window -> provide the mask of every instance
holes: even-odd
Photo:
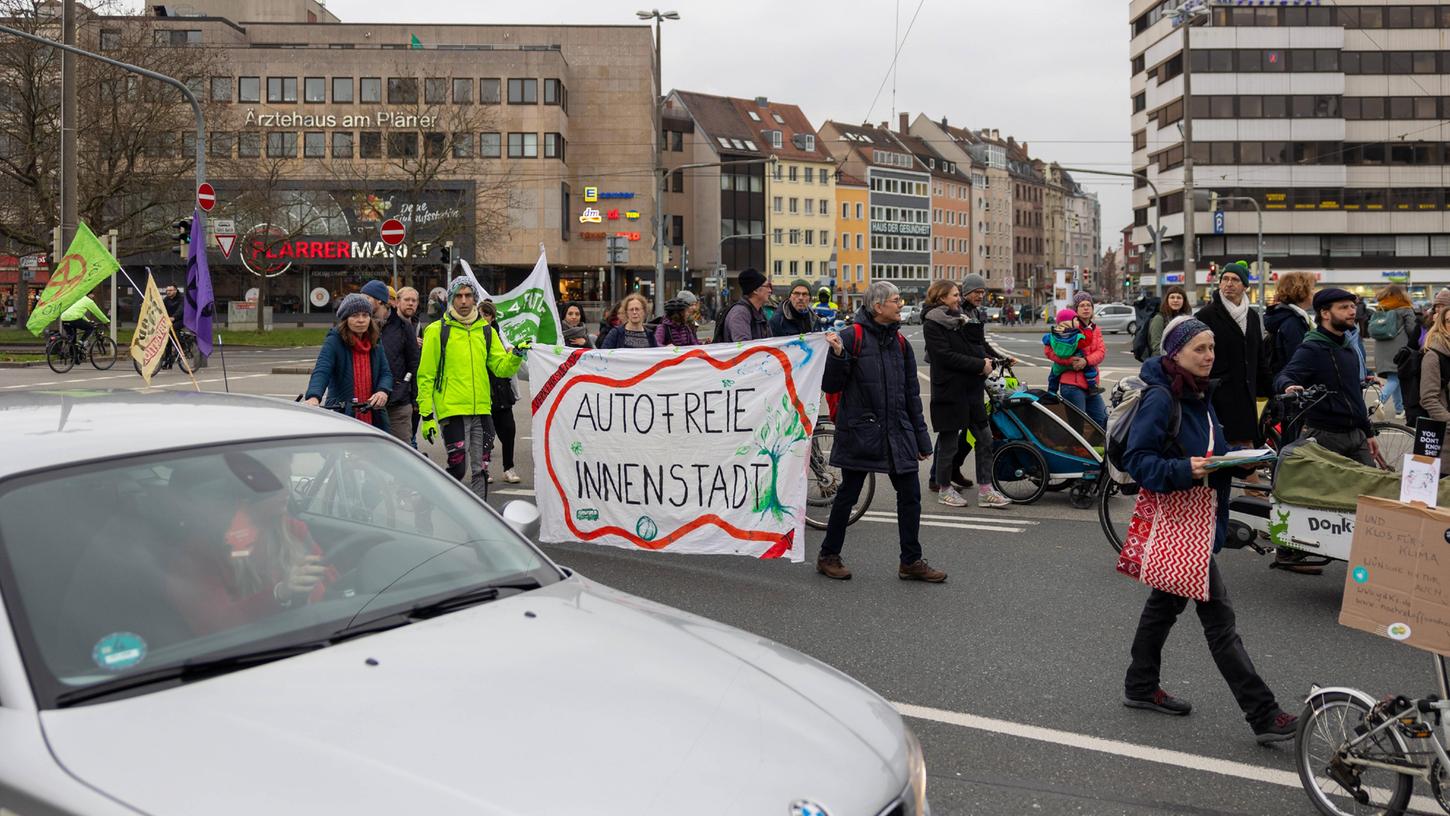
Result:
[[[841,250],[850,250],[850,233],[843,232],[841,235]]]
[[[1432,74],[1437,72],[1437,53],[1432,51],[1415,51],[1412,57],[1412,72],[1418,74]]]
[[[418,78],[406,77],[389,77],[387,83],[389,104],[416,104],[418,100]]]
[[[799,199],[795,197],[791,197],[788,201],[788,210],[791,214],[795,214],[799,212]]]
[[[823,246],[830,246],[829,234],[828,230],[819,230],[819,243]]]
[[[816,211],[815,206],[815,199],[807,198],[804,201],[803,211],[805,215],[814,215]]]
[[[430,159],[442,158],[448,151],[448,139],[445,133],[439,132],[425,132],[423,136],[424,155]]]
[[[238,101],[244,103],[255,103],[260,102],[260,78],[243,76],[239,78],[238,91]]]
[[[473,100],[473,84],[471,79],[463,78],[454,78],[451,83],[452,87],[452,100],[454,104],[471,104]]]
[[[296,77],[267,77],[267,103],[295,103],[298,99],[298,81]]]
[[[326,86],[325,79],[321,77],[308,77],[304,79],[304,103],[320,104],[326,102]]]
[[[361,103],[365,103],[380,104],[382,100],[382,82],[381,78],[375,77],[364,77],[359,80],[359,97]]]
[[[103,29],[100,33],[100,51],[111,51],[120,48],[122,43],[121,32],[114,29]]]
[[[510,78],[508,82],[508,104],[538,104],[537,92],[538,79],[518,79]]]
[[[208,154],[213,157],[228,158],[232,156],[236,142],[236,134],[225,132],[213,132],[208,134],[209,145]]]
[[[295,158],[297,154],[297,134],[293,132],[268,132],[267,137],[267,158]]]
[[[808,246],[813,246],[815,234],[813,230],[804,230],[804,244]]]
[[[815,168],[807,166],[804,170],[804,182],[808,184],[813,184],[815,181]]]
[[[214,102],[232,102],[232,81],[230,77],[212,77],[209,84],[210,88],[210,99]]]
[[[855,250],[863,250],[863,233],[856,233],[855,238]],[[858,265],[858,269],[860,268]]]
[[[790,165],[787,171],[788,181],[793,182],[798,181],[799,175],[799,168],[795,165]]]
[[[333,158],[352,158],[354,150],[354,134],[350,131],[333,131],[331,134],[331,150]]]
[[[387,133],[387,151],[389,159],[399,159],[416,158],[419,154],[419,133],[411,131],[396,131]]]
[[[850,202],[841,202],[841,217],[844,221],[850,218]],[[779,203],[779,197],[775,200]],[[777,206],[777,212],[780,210]]]
[[[674,152],[683,152],[683,132],[679,131],[671,131],[670,136],[670,149]]]
[[[238,135],[238,158],[259,158],[261,154],[261,134],[257,132],[243,132]]]
[[[449,86],[449,82],[446,78],[430,77],[424,79],[424,103],[430,105],[440,105],[447,102]]]
[[[566,142],[564,137],[558,133],[544,133],[544,157],[565,160],[565,156]]]
[[[500,80],[497,78],[485,78],[479,80],[479,100],[480,104],[499,104],[501,100],[500,93]]]
[[[160,47],[179,47],[191,45],[198,45],[202,43],[202,35],[200,30],[165,29],[153,30],[153,44]]]
[[[480,156],[484,158],[501,158],[501,135],[496,132],[485,132],[479,134],[479,140]]]
[[[783,212],[783,197],[779,196],[774,196],[772,209],[774,213],[779,213]]]
[[[798,245],[800,242],[800,229],[791,229],[789,232],[789,245]]]
[[[1437,119],[1437,110],[1436,99],[1429,97],[1416,97],[1414,100],[1414,118],[1419,119]]]
[[[332,80],[332,103],[345,103],[349,104],[354,102],[354,87],[352,78],[348,77],[334,77]]]
[[[829,203],[827,199],[820,199],[818,202],[818,211],[819,215],[825,216],[829,214]]]
[[[508,158],[538,158],[538,133],[508,133]]]
[[[855,218],[859,220],[863,218],[863,205],[858,202],[855,205]]]
[[[544,105],[556,105],[567,108],[567,92],[561,80],[550,78],[544,79]]]
[[[680,193],[684,192],[683,177],[683,172],[680,170],[675,170],[671,175],[671,192]]]
[[[304,158],[324,158],[326,154],[326,134],[322,132],[308,132],[304,134],[303,152]]]
[[[375,131],[364,131],[359,134],[359,157],[365,159],[371,159],[382,158],[382,133]]]
[[[784,230],[780,228],[773,229],[773,243],[780,246],[783,242]],[[781,263],[778,260],[777,263]]]

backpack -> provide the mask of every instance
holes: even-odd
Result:
[[[714,328],[711,343],[721,343],[726,342],[725,331],[726,333],[726,321],[728,316],[735,308],[743,305],[740,301],[736,301],[726,308],[723,312],[718,315]]]
[[[1377,340],[1395,340],[1399,334],[1399,317],[1396,310],[1378,310],[1368,322],[1368,333],[1371,338]]]
[[[1160,389],[1167,392],[1167,387],[1149,384],[1136,377],[1127,377],[1117,386],[1123,389],[1122,397],[1109,413],[1106,431],[1106,458],[1112,470],[1119,474],[1126,474],[1124,458],[1128,448],[1128,440],[1130,429],[1143,403],[1142,397],[1151,389]],[[1181,406],[1176,398],[1172,401],[1174,408],[1170,422],[1169,437],[1176,441],[1181,425]]]
[[[439,336],[439,354],[434,383],[434,392],[442,392],[446,353],[450,324],[444,319],[440,327]],[[486,328],[485,337],[485,366],[487,366],[487,359],[491,351],[491,338],[496,328],[490,323]]]
[[[828,410],[828,415],[833,424],[836,420],[838,407],[845,391],[834,392],[822,391]],[[852,355],[853,361],[858,358],[862,347],[864,330],[860,324],[852,324],[851,331],[853,336]],[[898,331],[897,337],[904,355],[906,348],[906,340]]]
[[[1132,353],[1135,359],[1143,363],[1152,356],[1151,339],[1151,324],[1153,317],[1145,321],[1140,321],[1132,346]]]

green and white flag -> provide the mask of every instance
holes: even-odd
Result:
[[[27,329],[37,336],[68,308],[121,268],[118,263],[85,223],[77,223],[76,233],[66,253],[54,267],[48,284],[27,322]]]
[[[561,335],[558,326],[558,315],[553,285],[547,265],[543,247],[532,273],[518,286],[503,295],[492,296],[484,292],[483,297],[492,300],[498,313],[497,324],[505,340],[512,346],[528,338],[541,345],[559,344]],[[472,271],[465,262],[460,262],[467,276],[473,278]]]

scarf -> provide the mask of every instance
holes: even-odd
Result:
[[[960,328],[968,321],[962,312],[948,309],[944,304],[928,310],[925,315],[924,319],[942,326],[950,331]]]
[[[480,311],[476,308],[467,319],[463,317],[450,305],[447,310],[446,315],[463,325],[470,326],[480,318]]]
[[[1186,370],[1170,357],[1162,357],[1162,369],[1169,378],[1171,391],[1176,398],[1181,399],[1188,397],[1201,399],[1207,392],[1210,380],[1206,377],[1199,377]]]
[[[353,379],[353,398],[360,404],[366,403],[372,395],[373,387],[371,365],[372,343],[365,337],[355,337],[351,347],[351,355]],[[360,409],[354,414],[358,420],[371,424],[373,411]]]
[[[1288,304],[1284,304],[1303,319],[1308,329],[1314,329],[1314,323],[1306,311],[1302,308],[1295,304],[1289,303]]]
[[[1237,324],[1242,335],[1247,336],[1247,316],[1249,308],[1249,301],[1245,296],[1237,306],[1232,303],[1220,295],[1219,301],[1229,315]]]

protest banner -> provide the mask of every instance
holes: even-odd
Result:
[[[172,329],[172,322],[152,276],[148,275],[145,293],[130,347],[130,355],[136,363],[145,382],[150,385],[152,376],[163,357]]]
[[[556,542],[582,541],[628,548],[690,553],[737,554],[802,562],[810,441],[821,404],[820,386],[829,347],[823,334],[733,344],[650,349],[574,350],[561,346],[537,346],[529,353],[535,467],[542,540]]]
[[[542,246],[540,255],[532,271],[520,285],[501,295],[490,295],[480,287],[483,299],[491,299],[497,311],[497,324],[510,346],[529,338],[539,345],[560,343],[557,306],[552,282]],[[476,281],[467,262],[459,262],[466,276]]]
[[[65,254],[56,265],[48,283],[27,322],[26,328],[37,337],[48,325],[56,321],[64,311],[119,269],[119,264],[84,222],[79,222],[76,228],[75,236]]]

